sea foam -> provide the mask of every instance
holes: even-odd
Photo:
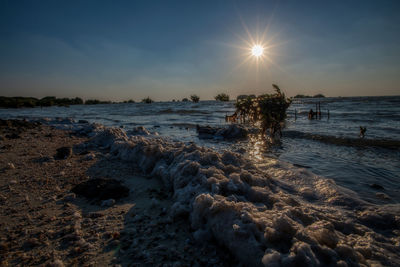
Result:
[[[170,217],[186,216],[193,230],[193,236],[197,242],[206,242],[213,238],[222,246],[226,247],[234,257],[246,266],[376,266],[382,265],[393,266],[400,264],[400,205],[374,205],[359,199],[355,193],[338,186],[333,181],[293,167],[286,166],[281,162],[263,167],[257,166],[249,159],[239,154],[229,151],[219,152],[192,144],[171,141],[154,135],[141,136],[135,135],[129,136],[121,129],[92,125],[89,132],[92,137],[91,142],[103,148],[109,149],[111,154],[129,164],[135,164],[143,173],[158,177],[163,181],[166,190],[172,191],[175,203],[170,210]]]

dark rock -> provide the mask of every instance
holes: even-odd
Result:
[[[374,189],[379,190],[384,190],[384,187],[378,184],[374,183],[372,184],[369,185],[369,186]]]
[[[79,120],[78,123],[83,124],[87,124],[90,123],[86,120]]]
[[[229,125],[229,127],[225,128],[212,127],[208,126],[201,126],[197,125],[196,128],[197,131],[200,139],[241,139],[246,138],[248,134],[248,130],[244,127],[240,125],[236,124]]]
[[[219,129],[220,128],[215,128],[208,126],[202,126],[196,125],[196,129],[200,139],[213,139],[214,137],[214,136]]]
[[[225,139],[239,139],[246,138],[248,134],[248,132],[246,128],[240,125],[236,124],[232,124],[227,128],[222,130],[220,133]],[[219,133],[218,131],[217,135]]]
[[[71,191],[75,193],[88,199],[98,200],[119,199],[129,196],[129,189],[125,186],[120,183],[122,182],[113,179],[96,178],[98,179],[92,179],[77,185]]]
[[[57,151],[55,158],[58,159],[66,159],[72,155],[72,148],[70,147],[60,147],[62,148],[58,148]]]

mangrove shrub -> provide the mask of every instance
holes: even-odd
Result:
[[[148,104],[155,102],[149,97],[142,99],[142,101],[140,102]]]
[[[273,87],[276,93],[270,94],[264,94],[257,97],[253,95],[247,96],[241,96],[237,101],[235,105],[237,114],[241,123],[252,123],[261,127],[262,133],[264,135],[269,128],[270,135],[273,136],[277,133],[281,133],[281,126],[286,118],[286,112],[291,102],[280,89],[278,85],[272,84]]]
[[[215,100],[218,101],[229,101],[229,95],[228,95],[224,93],[222,93],[218,94],[216,97],[215,95]]]
[[[199,102],[200,98],[200,97],[194,94],[190,96],[191,101],[195,103]]]

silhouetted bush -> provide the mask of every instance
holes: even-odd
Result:
[[[294,98],[311,98],[311,96],[300,94],[298,94],[293,97]]]
[[[326,97],[322,94],[317,94],[312,97],[314,98],[322,98]]]
[[[142,99],[142,101],[140,102],[148,104],[155,102],[149,97]]]
[[[188,102],[190,100],[188,98],[184,98],[183,97],[182,102]]]
[[[289,106],[290,106],[291,100],[285,97],[284,93],[282,93],[278,85],[272,84],[273,88],[275,89],[276,93],[272,94],[264,94],[257,97],[252,96],[242,97],[242,99],[238,100],[235,105],[236,109],[236,114],[238,114],[239,118],[242,123],[250,122],[260,126],[262,130],[262,134],[266,134],[265,133],[268,128],[270,131],[270,135],[273,136],[278,132],[281,133],[281,123],[285,120],[286,116],[286,112]]]
[[[229,95],[228,95],[224,93],[222,93],[218,94],[216,97],[215,95],[215,100],[218,101],[229,101]]]
[[[190,96],[191,101],[195,103],[199,102],[200,98],[200,97],[194,94]]]

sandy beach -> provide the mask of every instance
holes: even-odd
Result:
[[[173,220],[166,214],[172,204],[171,193],[164,191],[160,179],[139,174],[136,167],[122,162],[112,157],[106,151],[94,146],[79,145],[88,143],[89,138],[77,135],[69,131],[59,130],[41,124],[16,121],[1,121],[0,184],[0,252],[1,266],[145,266],[177,266],[202,265],[223,266],[233,262],[226,259],[225,251],[211,243],[206,246],[194,244],[187,218],[177,218]],[[72,192],[73,188],[90,179],[116,179],[129,189],[129,196],[109,203],[96,197],[86,198]],[[72,153],[64,159],[57,158],[57,150],[60,146],[72,148]]]
[[[313,177],[304,180],[289,171],[257,168],[237,153],[226,151],[222,154],[196,145],[170,141],[151,134],[141,126],[127,133],[119,128],[110,128],[97,124],[61,119],[54,121],[30,122],[18,120],[1,120],[0,195],[1,266],[242,266],[356,266],[396,266],[400,261],[400,222],[398,205],[372,205],[360,199],[352,192],[336,185],[332,180]]]

